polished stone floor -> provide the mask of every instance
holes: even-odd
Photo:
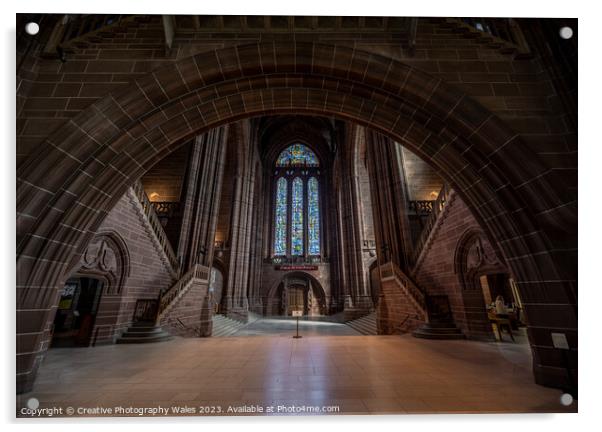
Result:
[[[437,341],[416,339],[411,336],[307,336],[301,339],[267,336],[194,339],[177,338],[163,343],[139,345],[114,345],[89,348],[51,349],[40,369],[35,391],[17,397],[18,413],[33,397],[39,401],[39,407],[107,408],[122,407],[142,408],[187,406],[195,409],[196,415],[228,413],[228,408],[250,410],[249,406],[274,407],[274,414],[289,414],[303,406],[314,406],[323,411],[341,414],[371,414],[505,412],[576,412],[576,403],[567,408],[560,404],[561,391],[535,385],[532,377],[528,344],[486,343],[467,341]]]
[[[237,331],[233,336],[262,336],[269,335],[273,336],[290,337],[296,333],[297,321],[293,318],[284,318],[272,317],[270,318],[261,318],[251,323]],[[298,324],[299,326],[299,333],[302,337],[313,336],[357,336],[361,334],[343,323],[331,322],[323,320],[312,320],[300,319]]]

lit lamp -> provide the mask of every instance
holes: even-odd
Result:
[[[149,196],[150,201],[158,201],[158,200],[160,196],[157,192],[152,192]]]

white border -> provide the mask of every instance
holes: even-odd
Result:
[[[10,4],[3,3],[1,16],[4,39],[4,62],[1,85],[3,93],[0,121],[4,139],[0,146],[2,166],[0,175],[4,208],[1,214],[3,228],[0,270],[4,283],[0,285],[3,295],[2,328],[4,335],[0,360],[4,374],[0,421],[10,430],[21,424],[27,431],[35,427],[50,431],[79,430],[83,428],[89,431],[101,430],[112,424],[132,425],[142,423],[139,427],[152,431],[165,431],[166,424],[177,424],[177,430],[227,429],[297,431],[320,427],[365,430],[375,422],[379,428],[390,426],[401,429],[477,430],[483,432],[518,430],[529,427],[543,432],[587,428],[599,422],[599,409],[596,402],[600,399],[600,327],[599,323],[602,285],[598,273],[600,265],[595,258],[599,257],[601,201],[600,194],[602,147],[599,130],[602,96],[600,92],[600,32],[602,16],[594,6],[596,2],[503,0],[498,2],[460,0],[416,1],[371,0],[364,3],[340,0],[302,0],[295,2],[257,0],[208,2],[201,0],[138,1],[104,0],[98,2],[71,0],[24,0]],[[85,425],[61,419],[20,422],[13,420],[15,403],[14,388],[14,374],[15,296],[14,292],[15,250],[15,107],[15,12],[48,13],[103,13],[238,14],[440,16],[579,17],[579,22],[579,97],[580,150],[579,161],[580,195],[582,199],[580,211],[580,240],[579,244],[581,299],[579,334],[580,338],[580,398],[578,415],[506,415],[368,416],[313,418],[309,417],[277,418],[224,418],[132,419],[118,420],[94,419],[85,421]]]

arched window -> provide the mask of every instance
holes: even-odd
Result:
[[[282,151],[277,160],[276,166],[281,167],[286,167],[290,166],[297,167],[301,166],[306,167],[317,167],[319,166],[317,158],[314,152],[312,151],[306,146],[302,144],[293,144],[283,151]]]
[[[275,240],[274,255],[286,255],[286,242],[287,234],[286,236],[287,218],[287,196],[288,192],[287,187],[287,181],[284,177],[280,177],[277,182],[276,203]]]
[[[319,199],[318,181],[315,177],[311,177],[308,182],[308,231],[309,255],[320,255],[320,222]]]
[[[293,144],[282,151],[276,161],[274,175],[275,183],[273,237],[273,257],[305,257],[321,255],[321,232],[319,186],[320,175],[318,158],[315,153],[304,144]]]
[[[293,180],[292,193],[292,222],[291,233],[292,237],[291,244],[291,254],[297,256],[303,255],[304,250],[303,245],[304,230],[303,221],[303,182],[298,176]]]

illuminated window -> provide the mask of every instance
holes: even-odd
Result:
[[[274,203],[274,221],[273,236],[274,242],[273,255],[294,257],[317,256],[321,254],[320,208],[319,171],[319,164],[316,154],[304,144],[293,144],[282,151],[276,161],[275,174]]]
[[[310,255],[320,255],[320,231],[319,226],[320,222],[319,201],[318,181],[315,177],[311,177],[308,182],[307,191],[308,189],[308,250]]]
[[[277,180],[276,205],[275,237],[274,254],[277,255],[286,255],[286,246],[287,208],[287,181],[283,176]]]
[[[290,146],[281,153],[277,160],[276,166],[281,167],[291,166],[296,167],[302,166],[307,167],[316,167],[319,165],[315,153],[306,146],[302,144],[295,144]]]

